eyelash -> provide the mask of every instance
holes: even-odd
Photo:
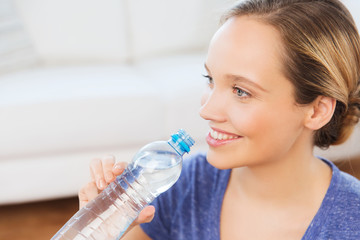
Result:
[[[213,84],[213,78],[211,76],[207,75],[204,75],[203,73],[203,78],[204,76],[207,80],[207,83],[208,85]]]
[[[233,86],[233,93],[235,93],[238,97],[245,98],[251,97],[251,94],[244,90],[236,86]],[[242,95],[245,94],[245,96]]]
[[[251,94],[244,90],[240,88],[235,85],[231,88],[233,89],[233,93],[237,95],[238,97],[245,98],[251,97]],[[213,79],[211,76],[207,75],[203,75],[203,77],[207,78],[208,82],[207,83],[209,86],[214,84]],[[246,94],[245,95],[245,96],[242,95]]]

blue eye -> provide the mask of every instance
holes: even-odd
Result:
[[[242,89],[235,86],[233,88],[233,93],[234,93],[239,97],[243,97],[241,98],[246,97],[250,97],[251,95],[247,92],[243,90]]]

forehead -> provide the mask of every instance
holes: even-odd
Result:
[[[276,73],[281,75],[282,69],[282,41],[280,35],[276,29],[252,17],[243,16],[241,17],[234,17],[229,19],[225,23],[215,34],[210,44],[208,55],[207,64],[210,69],[215,68],[229,73],[236,74],[234,71],[240,71],[242,75],[246,74],[251,75],[258,75],[265,72],[269,74]],[[247,76],[251,78],[260,76]]]

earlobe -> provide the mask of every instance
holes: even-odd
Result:
[[[333,98],[322,96],[318,96],[310,105],[310,106],[307,117],[306,118],[305,126],[308,128],[312,130],[317,130],[321,128],[328,123],[331,119],[335,110],[336,104],[336,100]]]

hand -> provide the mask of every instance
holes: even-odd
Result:
[[[79,192],[79,204],[81,209],[84,206],[90,201],[96,197],[100,192],[106,188],[108,184],[115,180],[116,176],[120,175],[124,170],[127,164],[122,162],[115,163],[115,156],[107,156],[103,158],[96,158],[91,161],[90,166],[90,172],[92,181],[85,185]]]
[[[86,184],[79,192],[79,207],[81,208],[85,206],[88,202],[97,197],[101,191],[105,189],[111,182],[115,180],[118,175],[122,174],[127,165],[126,163],[122,162],[116,162],[114,156],[107,156],[103,158],[96,158],[91,161],[90,165],[90,169],[91,177],[92,181]],[[153,219],[155,212],[155,208],[152,206],[146,206],[140,213],[138,217],[129,228],[129,229],[136,225],[143,223],[149,222]]]

